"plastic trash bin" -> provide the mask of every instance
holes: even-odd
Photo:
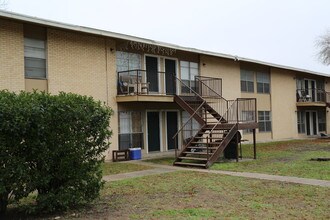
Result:
[[[141,158],[141,148],[130,148],[129,151],[130,149],[130,153],[129,153],[131,161],[132,160],[140,160]]]

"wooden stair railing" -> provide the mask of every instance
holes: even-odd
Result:
[[[219,114],[206,100],[195,91],[192,91],[192,96],[175,96],[174,101],[183,109],[188,112],[191,116],[188,121],[184,124],[174,136],[174,138],[177,138],[178,134],[184,130],[184,128],[190,120],[195,119],[201,126],[200,130],[191,137],[187,138],[188,140],[181,151],[179,155],[176,155],[176,159],[173,165],[187,165],[207,168],[210,164],[210,158],[215,158],[214,152],[220,154],[229,142],[224,135],[227,129],[216,129],[216,126],[220,123],[225,123],[227,122],[224,117]],[[214,92],[217,95],[212,95],[212,99],[219,100],[220,98],[223,103],[224,101],[227,108],[228,104],[226,100],[219,95]],[[185,88],[186,86],[179,78],[178,80]],[[206,86],[203,90],[205,93],[205,88],[208,89]],[[221,146],[222,151],[218,150]],[[209,98],[210,92],[207,92]],[[216,124],[211,124],[211,121]]]
[[[205,124],[187,144],[180,153],[177,157],[173,164],[173,165],[197,167],[206,168],[210,167],[219,157],[220,155],[228,145],[236,133],[238,128],[237,123],[231,125],[230,129],[219,128],[219,124],[223,123],[221,119],[214,124]],[[232,108],[232,104],[228,110],[228,112]],[[237,103],[234,102],[233,105]]]
[[[201,81],[195,82],[195,85],[199,85],[199,89],[202,93],[195,91],[182,82],[180,79],[176,78],[179,83],[182,87],[186,87],[185,91],[190,91],[190,95],[175,95],[174,100],[179,106],[190,114],[190,117],[172,138],[176,139],[175,143],[178,143],[180,133],[184,143],[179,154],[177,153],[178,147],[175,148],[176,158],[173,165],[184,166],[189,166],[207,168],[217,161],[221,154],[229,144],[234,139],[239,127],[239,123],[244,122],[252,119],[243,119],[247,116],[239,115],[243,112],[248,112],[252,109],[248,106],[252,106],[254,121],[256,124],[256,99],[245,99],[239,98],[235,100],[228,101],[207,85]],[[194,131],[192,128],[193,121],[197,121],[201,127]]]
[[[183,109],[189,113],[199,124],[204,125],[205,123],[205,122],[201,115],[197,114],[197,111],[192,108],[184,99],[184,98],[177,95],[174,96],[174,101]],[[197,106],[197,110],[200,110],[201,108],[205,103],[205,101],[201,102],[203,103],[198,103],[200,104],[198,108]]]

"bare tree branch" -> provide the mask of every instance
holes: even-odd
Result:
[[[330,30],[328,30],[327,33],[319,37],[319,38],[317,41],[317,47],[319,48],[318,57],[321,62],[326,65],[330,65]]]

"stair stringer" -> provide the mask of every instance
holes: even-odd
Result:
[[[197,122],[203,126],[205,125],[205,120],[197,114],[194,114],[195,110],[189,106],[189,104],[184,101],[186,100],[183,100],[180,96],[176,95],[174,97],[174,101],[183,109],[189,113],[191,115],[193,115],[193,117]]]
[[[232,128],[231,128],[226,136],[221,142],[215,151],[210,157],[207,162],[206,167],[207,168],[211,166],[216,161],[217,161],[220,156],[220,155],[228,145],[229,143],[235,135],[237,133],[238,129],[238,123],[234,124]]]

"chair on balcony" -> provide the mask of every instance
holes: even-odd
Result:
[[[128,84],[129,85],[128,81],[125,77],[121,76],[120,77],[118,80],[118,87],[117,85],[118,90],[118,94],[122,95],[123,94],[128,94],[129,90]]]
[[[129,88],[131,87],[135,89],[133,89],[135,94],[149,94],[149,86],[150,82],[142,82],[142,79],[137,79],[133,78],[128,86]]]
[[[310,102],[311,100],[311,96],[305,93],[307,92],[303,90],[299,90],[297,91],[298,97],[298,102]]]

